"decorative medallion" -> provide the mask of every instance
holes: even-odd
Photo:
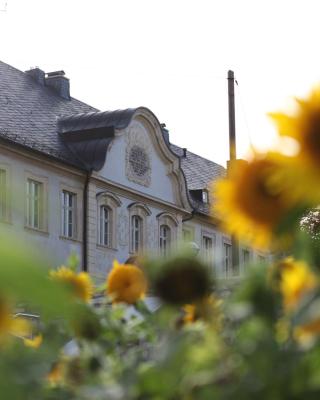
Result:
[[[151,166],[149,154],[151,153],[151,146],[149,138],[145,131],[145,128],[140,123],[134,122],[127,130],[126,164],[126,175],[129,180],[139,184],[147,187],[150,186],[151,180]]]

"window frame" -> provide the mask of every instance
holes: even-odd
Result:
[[[223,271],[226,278],[229,278],[234,276],[232,272],[233,268],[232,263],[232,244],[228,241],[224,241],[223,244]],[[227,254],[227,249],[229,249],[229,254]]]
[[[3,203],[1,201],[1,187],[0,190],[0,222],[10,223],[11,221],[11,170],[9,165],[1,163],[0,166],[0,171],[4,171],[5,175],[5,180],[3,194]],[[4,205],[4,210],[5,211],[1,212],[1,208],[2,208],[1,204],[5,204]],[[1,186],[1,181],[0,184]]]
[[[147,220],[151,213],[150,209],[144,204],[136,202],[131,204],[128,206],[129,214],[129,253],[132,254],[142,253],[147,246]],[[134,244],[133,233],[134,226],[133,228],[133,217],[135,216],[140,217],[141,221],[141,244],[139,247],[138,252]]]
[[[241,260],[242,266],[244,266],[248,263],[250,263],[252,256],[252,252],[247,248],[242,248],[241,251]],[[246,256],[247,254],[247,258]]]
[[[159,249],[160,255],[165,256],[167,256],[171,249],[172,240],[171,239],[171,228],[166,224],[161,224],[159,228]]]
[[[135,214],[131,216],[131,231],[130,236],[132,252],[134,253],[138,253],[142,251],[143,247],[144,240],[143,233],[143,220],[140,215]]]
[[[168,255],[171,251],[175,249],[177,244],[178,230],[179,223],[175,215],[168,212],[162,212],[156,216],[158,223],[158,242],[157,246],[159,255],[163,256]],[[168,246],[166,246],[166,250],[163,249],[161,237],[162,238],[161,230],[163,226],[168,228],[169,236],[166,240],[168,241]]]
[[[75,239],[77,236],[77,193],[66,189],[62,189],[61,194],[61,201],[60,205],[61,209],[61,236],[67,239]],[[65,198],[67,198],[69,203],[70,199],[72,199],[72,204],[66,204],[65,203]],[[70,235],[69,229],[71,224],[71,233]],[[70,215],[71,217],[71,223],[70,222]]]
[[[213,267],[214,263],[214,258],[216,243],[216,237],[214,233],[205,231],[201,231],[201,251],[204,262],[210,266]],[[211,242],[211,250],[210,248],[209,252],[205,245],[206,239],[209,239]]]
[[[80,242],[82,241],[83,227],[83,217],[82,219],[83,211],[83,190],[68,183],[64,181],[60,182],[59,189],[59,207],[60,219],[59,238],[63,240],[75,241]],[[73,216],[74,226],[73,232],[73,236],[71,237],[64,235],[63,226],[63,215],[62,192],[68,192],[75,195],[75,204]]]
[[[118,234],[117,230],[118,222],[117,224],[118,216],[118,209],[122,204],[119,198],[115,194],[105,191],[96,194],[97,204],[97,228],[96,233],[97,235],[96,240],[96,244],[99,248],[112,249],[117,249],[118,243]],[[106,207],[109,212],[109,238],[107,244],[101,241],[101,211],[102,207]]]
[[[37,175],[31,172],[25,171],[25,225],[24,223],[25,229],[46,233],[48,233],[48,178],[43,176]],[[30,223],[30,217],[29,213],[30,211],[30,207],[29,182],[33,182],[39,185],[40,192],[39,193],[39,203],[38,225]]]
[[[192,226],[183,224],[182,227],[182,242],[187,243],[189,243],[194,242],[195,238],[195,228]],[[187,240],[186,237],[188,234],[189,236],[189,238]]]
[[[98,244],[103,246],[110,247],[111,243],[112,229],[112,210],[108,206],[103,204],[99,206],[98,222],[99,226],[98,232],[99,232],[98,240]]]

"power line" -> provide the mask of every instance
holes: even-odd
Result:
[[[252,146],[252,139],[251,130],[249,125],[247,116],[244,104],[241,93],[238,81],[236,80],[235,80],[237,92],[238,92],[238,96],[241,108],[247,130],[247,135],[251,148]]]

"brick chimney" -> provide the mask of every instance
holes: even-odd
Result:
[[[45,85],[50,87],[54,89],[61,97],[65,99],[70,100],[70,86],[69,79],[65,77],[65,72],[63,71],[53,71],[55,72],[51,72],[47,73],[47,75],[45,79]]]
[[[45,84],[45,72],[39,68],[37,67],[33,68],[29,69],[31,70],[25,71],[26,74],[30,76],[38,83],[44,86]]]

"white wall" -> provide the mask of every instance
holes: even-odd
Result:
[[[18,241],[27,245],[30,250],[36,254],[42,254],[49,258],[52,262],[53,267],[64,263],[71,252],[76,252],[79,256],[81,261],[82,247],[81,241],[82,235],[82,224],[79,220],[78,233],[78,240],[61,239],[61,218],[60,197],[61,185],[67,186],[72,190],[76,190],[82,193],[82,188],[83,184],[81,178],[75,176],[67,172],[63,172],[40,161],[32,160],[4,150],[0,150],[0,169],[2,165],[8,168],[9,176],[10,212],[11,216],[8,222],[0,222],[0,230],[4,232],[9,232],[16,236]],[[45,213],[48,218],[46,222],[46,229],[43,231],[27,228],[25,222],[26,186],[26,180],[28,175],[46,182],[47,190],[47,201]],[[82,212],[82,196],[78,196],[77,201],[78,210]]]
[[[157,145],[155,144],[154,133],[151,128],[147,126],[140,121],[133,121],[128,128],[122,131],[116,136],[108,150],[105,164],[99,173],[101,177],[120,184],[141,193],[144,193],[165,201],[175,204],[177,201],[174,190],[172,178],[168,174],[170,163],[164,159]],[[135,144],[143,147],[150,159],[151,175],[150,184],[147,186],[140,184],[128,179],[126,153],[129,147]]]

